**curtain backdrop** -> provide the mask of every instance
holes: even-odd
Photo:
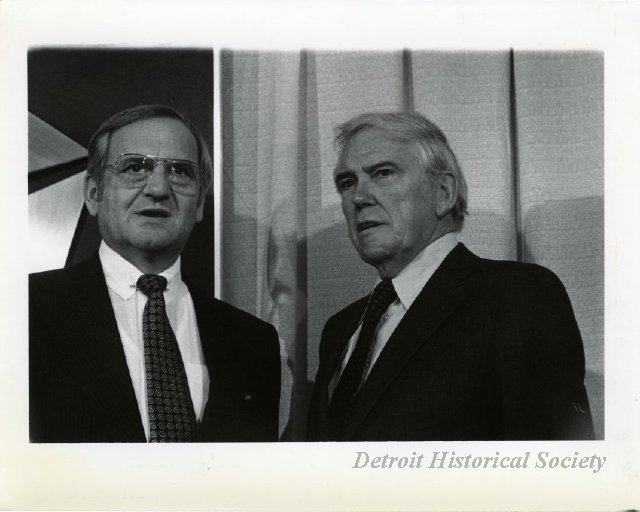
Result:
[[[469,215],[461,237],[471,250],[484,257],[535,262],[554,270],[563,281],[572,301],[585,345],[588,389],[598,438],[604,437],[603,334],[604,311],[603,212],[603,83],[603,55],[589,52],[436,52],[404,51],[384,53],[344,52],[273,53],[224,51],[221,58],[223,167],[222,268],[222,299],[273,323],[280,334],[285,363],[280,425],[285,440],[301,440],[304,434],[306,410],[318,362],[318,346],[323,325],[328,317],[370,290],[376,273],[359,259],[349,240],[332,179],[336,157],[333,145],[333,129],[336,124],[364,111],[417,110],[441,126],[460,162],[469,185]]]

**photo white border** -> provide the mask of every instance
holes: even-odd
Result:
[[[93,2],[6,0],[0,4],[0,95],[3,111],[0,127],[2,212],[0,228],[4,241],[0,303],[1,348],[0,367],[0,509],[264,509],[287,510],[607,510],[640,508],[640,336],[637,292],[640,288],[638,262],[637,192],[640,188],[638,121],[640,117],[640,7],[635,2],[475,2],[468,0],[449,2],[386,1],[370,2],[220,2],[211,6],[202,1]],[[585,49],[605,52],[605,441],[580,442],[422,443],[342,443],[147,445],[44,445],[28,444],[27,212],[27,51],[31,46],[88,45],[195,47],[266,49],[523,49],[538,50]],[[598,474],[587,470],[518,470],[352,469],[358,449],[374,455],[411,455],[414,451],[430,457],[434,451],[455,451],[460,454],[515,456],[527,452],[547,451],[558,456],[595,453],[608,459]]]

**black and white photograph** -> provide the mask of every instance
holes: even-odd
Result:
[[[4,508],[67,509],[523,510],[633,508],[638,497],[638,379],[628,371],[638,363],[634,336],[632,247],[636,238],[626,198],[634,186],[628,135],[612,131],[640,108],[636,96],[622,109],[613,92],[640,82],[636,63],[621,82],[622,36],[592,10],[572,10],[586,25],[564,31],[560,13],[549,18],[549,41],[532,43],[504,28],[495,40],[479,33],[453,38],[473,24],[458,11],[388,3],[362,18],[379,28],[410,13],[433,13],[444,21],[431,34],[404,34],[397,24],[387,37],[356,42],[348,30],[338,41],[300,31],[313,9],[300,7],[257,34],[251,27],[267,11],[253,4],[243,24],[236,19],[239,9],[190,5],[172,18],[179,30],[164,32],[150,20],[150,34],[69,32],[69,36],[15,32],[25,12],[14,9],[8,38],[21,50],[4,48],[2,58],[23,77],[2,86],[5,97],[18,94],[7,115],[18,124],[5,142],[14,168],[26,175],[25,186],[9,183],[17,214],[8,235],[18,234],[18,254],[5,254],[12,338],[7,344],[7,406],[16,411],[5,423],[7,446]],[[106,19],[122,19],[122,29],[143,12],[138,6],[121,18],[116,10],[105,10]],[[331,26],[331,12],[322,12],[317,27]],[[196,12],[203,14],[187,32],[183,22]],[[602,28],[589,39],[586,26]],[[219,32],[203,31],[208,19]],[[334,30],[350,25],[340,17]],[[495,19],[473,23],[499,26]]]
[[[293,382],[283,397],[282,441],[586,440],[603,437],[603,55],[593,52],[404,52],[223,52],[221,61],[222,147],[222,298],[277,326]],[[34,265],[58,267],[46,245],[68,236],[63,271],[35,272],[30,277],[30,437],[33,442],[277,441],[280,378],[278,341],[272,327],[257,324],[246,332],[240,328],[255,321],[232,309],[205,308],[199,290],[213,287],[213,245],[202,242],[178,259],[203,215],[212,168],[208,142],[178,110],[160,103],[182,104],[212,123],[212,51],[33,49],[29,54],[30,228]],[[148,311],[143,282],[156,274],[164,278],[166,310]],[[206,271],[187,279],[188,298],[170,297],[172,285],[181,291],[192,267],[189,256]],[[188,165],[155,188],[158,162],[166,167]],[[156,340],[156,317],[169,318],[167,334]],[[199,236],[213,242],[214,222],[208,219]],[[101,124],[89,114],[95,97],[100,100]],[[98,126],[91,136],[79,132],[83,125]],[[183,186],[180,175],[190,176],[194,186]],[[184,124],[191,137],[172,125]],[[59,203],[75,207],[61,213]]]

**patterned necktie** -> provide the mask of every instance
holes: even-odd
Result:
[[[152,274],[144,274],[137,280],[137,288],[148,297],[143,313],[143,335],[146,378],[147,403],[150,425],[150,442],[184,442],[193,441],[195,437],[196,419],[184,366],[175,337],[167,316],[163,293],[168,282],[164,277]]]
[[[377,326],[382,316],[392,302],[398,298],[390,278],[379,283],[374,290],[369,300],[362,324],[361,330],[355,347],[340,378],[331,400],[329,413],[332,438],[336,440],[340,438],[349,420],[352,408],[364,380],[366,370],[370,364],[372,353],[374,337]]]

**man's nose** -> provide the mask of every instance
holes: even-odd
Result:
[[[166,167],[163,162],[158,162],[156,165],[152,174],[148,179],[143,190],[146,195],[148,195],[161,198],[170,196],[171,192],[171,186],[169,181]]]
[[[357,206],[364,206],[372,204],[376,201],[372,193],[370,179],[365,178],[363,179],[359,179],[353,191],[352,199],[353,203]]]

